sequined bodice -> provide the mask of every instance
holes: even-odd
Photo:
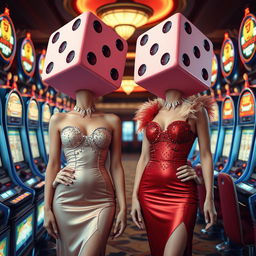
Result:
[[[97,167],[100,161],[103,165],[106,159],[109,146],[111,142],[111,131],[106,128],[102,127],[97,128],[89,135],[85,135],[78,127],[72,126],[67,126],[62,129],[61,133],[61,137],[62,145],[67,162],[69,166],[76,168],[82,165],[83,167],[87,165]]]
[[[150,160],[162,161],[161,160],[173,161],[177,160],[186,161],[188,155],[193,143],[196,136],[192,131],[188,122],[179,120],[173,122],[168,125],[167,129],[163,131],[158,123],[153,121],[149,122],[146,128],[146,134],[147,138],[150,143]]]

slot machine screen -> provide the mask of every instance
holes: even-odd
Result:
[[[61,112],[60,111],[58,107],[57,107],[55,107],[53,111],[53,114]]]
[[[16,117],[21,118],[22,116],[22,106],[21,101],[17,93],[12,93],[9,98],[7,105],[7,116],[12,117]]]
[[[14,163],[24,161],[23,151],[20,136],[20,134],[18,130],[10,130],[12,129],[8,130],[8,135],[10,147],[11,152],[13,160]]]
[[[231,146],[233,135],[232,129],[226,129],[225,134],[223,147],[222,156],[225,157],[229,157]]]
[[[27,216],[16,224],[15,230],[16,238],[16,253],[18,254],[32,241],[33,233],[33,221],[34,217],[32,212],[31,214]]]
[[[0,237],[0,255],[3,256],[7,256],[9,255],[8,251],[9,243],[9,239],[8,235],[6,236],[7,235]]]
[[[29,105],[28,118],[28,119],[37,121],[39,116],[39,112],[38,108],[37,103],[35,100],[31,100]]]
[[[30,214],[16,224],[15,230],[16,238],[16,253],[18,254],[32,241],[33,233],[33,221],[34,217],[32,212],[31,214]]]
[[[43,122],[48,123],[49,123],[51,116],[50,106],[47,104],[45,104],[43,110]]]
[[[122,124],[122,141],[126,142],[133,141],[134,137],[134,122],[132,121],[123,121]]]
[[[39,148],[38,144],[37,135],[35,130],[30,130],[29,133],[29,137],[31,149],[33,157],[34,158],[36,158],[40,156],[39,152]]]
[[[44,137],[45,146],[47,154],[49,154],[49,135],[48,131],[45,130],[43,133]]]
[[[253,129],[243,129],[242,132],[240,144],[240,147],[238,156],[238,160],[247,161],[248,161],[251,148],[253,136]]]
[[[44,221],[44,201],[42,201],[37,207],[37,228],[39,229],[42,225]]]
[[[215,152],[217,142],[218,134],[218,130],[212,130],[211,137],[210,142],[211,140],[211,153],[214,154]]]

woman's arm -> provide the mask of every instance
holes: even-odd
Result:
[[[45,204],[44,208],[45,214],[44,226],[47,230],[49,234],[56,238],[57,238],[57,228],[55,220],[52,211],[52,202],[54,193],[54,189],[52,185],[57,173],[60,169],[60,154],[61,150],[60,137],[58,129],[58,125],[60,118],[59,114],[54,114],[51,119],[50,121],[49,128],[49,144],[50,142],[49,149],[49,159],[48,164],[46,170],[46,174],[45,185],[44,196]]]
[[[110,156],[110,171],[113,181],[114,184],[119,205],[119,213],[117,216],[117,218],[114,230],[114,238],[120,236],[123,232],[125,228],[126,224],[126,210],[127,210],[126,206],[125,187],[124,172],[121,160],[121,122],[119,118],[115,115],[111,115],[111,119],[110,121],[112,125],[113,133],[111,146],[110,151],[111,149]]]
[[[148,162],[150,157],[149,152],[150,145],[144,133],[142,144],[142,149],[141,154],[139,160],[137,164],[135,176],[134,186],[133,191],[132,197],[134,198],[138,198],[138,191],[141,178],[144,171],[144,169]]]
[[[131,215],[134,222],[137,225],[139,229],[143,229],[143,224],[141,211],[140,204],[138,198],[138,191],[141,178],[144,171],[144,169],[148,162],[150,157],[149,152],[149,150],[150,146],[145,134],[144,135],[142,145],[142,149],[140,157],[137,166],[135,176],[134,186],[133,191],[132,200],[132,204]]]
[[[213,225],[216,220],[216,212],[213,201],[214,200],[213,189],[213,165],[212,156],[210,148],[210,142],[209,127],[208,125],[209,121],[208,116],[206,111],[203,107],[202,110],[198,112],[198,117],[197,121],[196,126],[198,137],[200,152],[200,158],[205,187],[206,189],[206,194],[204,211],[206,223],[207,223],[206,229]]]

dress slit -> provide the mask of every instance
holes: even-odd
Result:
[[[170,237],[171,239],[173,235],[176,230],[183,224],[185,229],[186,235],[186,246],[184,251],[185,253],[188,247],[188,241],[189,243],[188,236],[188,230],[186,225],[184,221],[182,221],[182,222],[176,225],[174,229],[170,232],[170,235],[169,235],[167,240],[165,244],[164,250],[165,252],[166,246],[167,246],[170,239]]]

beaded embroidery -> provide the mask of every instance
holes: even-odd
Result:
[[[83,144],[83,146],[89,146],[94,150],[100,149],[104,149],[108,147],[111,141],[111,131],[104,127],[100,127],[95,129],[90,135],[84,135],[83,133],[78,127],[74,126],[65,126],[61,131],[61,137],[62,143],[64,148],[76,148]],[[82,149],[80,149],[76,151],[76,154],[79,154],[79,150],[82,152]]]

